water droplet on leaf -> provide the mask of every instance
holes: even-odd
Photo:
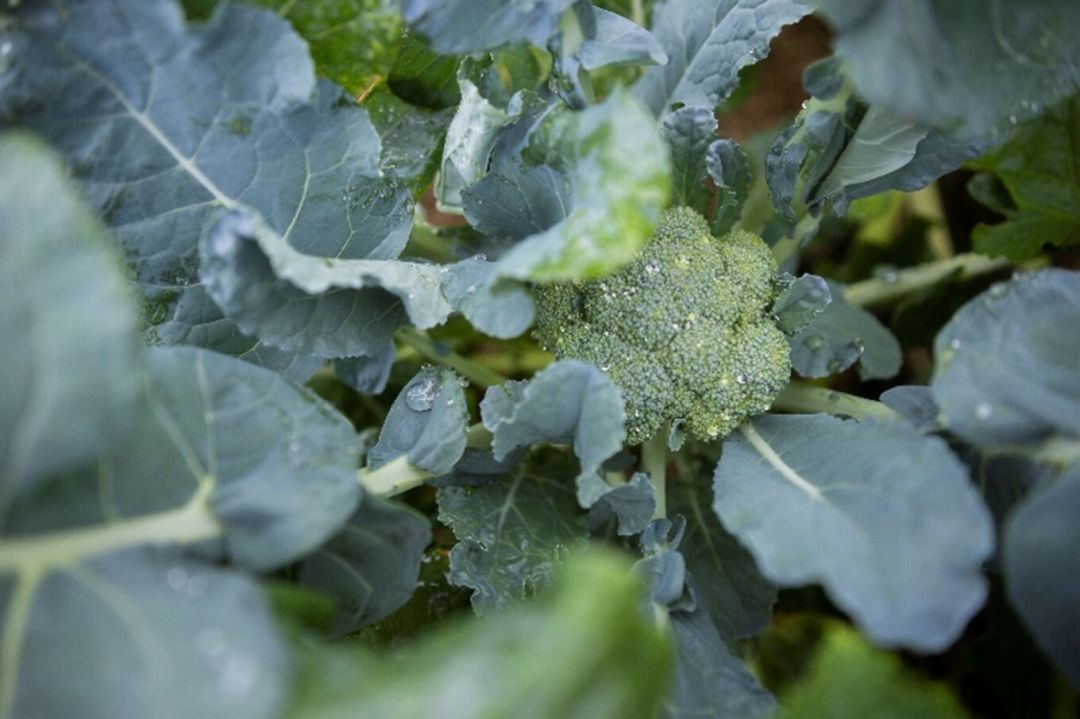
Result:
[[[431,411],[437,391],[435,378],[426,378],[411,386],[406,392],[406,405],[414,411],[419,412]]]

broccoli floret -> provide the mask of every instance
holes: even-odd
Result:
[[[777,291],[775,259],[762,239],[738,229],[719,239],[711,237],[706,219],[687,207],[668,210],[650,241],[635,260],[615,274],[592,282],[547,284],[536,288],[537,322],[536,336],[544,347],[561,359],[574,358],[596,364],[621,389],[627,408],[627,441],[635,445],[654,435],[666,421],[683,420],[686,431],[704,440],[727,435],[747,417],[764,412],[788,382],[790,369],[788,341],[768,313]]]

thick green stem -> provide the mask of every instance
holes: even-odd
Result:
[[[900,416],[893,410],[882,403],[822,387],[799,382],[791,382],[773,402],[772,409],[782,412],[801,413],[824,413],[849,416],[859,420],[870,418],[889,419],[896,419]]]
[[[979,254],[968,253],[885,274],[881,276],[849,285],[844,292],[844,299],[851,304],[862,306],[880,306],[896,302],[912,292],[934,285],[957,272],[962,279],[990,273],[1009,267],[1009,260],[1002,258],[990,258]]]
[[[392,497],[422,485],[436,475],[411,465],[407,456],[401,456],[373,470],[363,469],[359,471],[359,482],[365,491],[380,497]],[[466,446],[474,448],[485,448],[491,445],[492,435],[480,422],[469,427]]]
[[[454,370],[459,374],[479,386],[485,388],[504,383],[506,378],[493,371],[454,352],[441,343],[434,340],[425,333],[411,326],[402,326],[395,333],[395,338],[402,343],[416,350],[419,354],[436,363]]]
[[[668,455],[668,449],[667,444],[669,429],[666,422],[655,435],[641,446],[641,467],[649,476],[653,484],[656,503],[654,518],[662,518],[666,516],[666,471]]]

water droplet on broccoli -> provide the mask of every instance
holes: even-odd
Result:
[[[419,412],[426,412],[432,409],[437,392],[436,382],[434,378],[427,377],[410,386],[406,392],[405,400],[408,407],[414,411]]]

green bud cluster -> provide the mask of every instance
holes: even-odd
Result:
[[[737,229],[720,239],[712,238],[705,218],[689,208],[676,208],[666,212],[653,237],[636,259],[613,275],[585,283],[556,283],[536,287],[537,340],[560,359],[577,359],[597,365],[621,389],[627,410],[627,442],[637,445],[655,434],[665,422],[680,420],[688,433],[703,439],[726,436],[748,417],[765,411],[790,379],[789,343],[768,312],[777,292],[776,263],[767,245],[757,236]]]

